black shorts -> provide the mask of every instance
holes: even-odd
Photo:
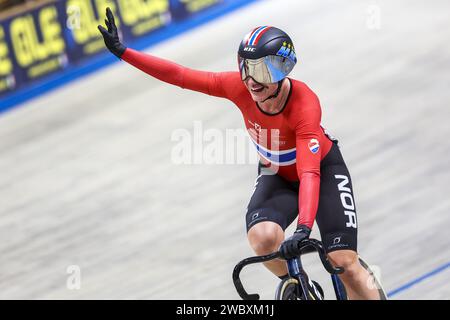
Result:
[[[316,219],[324,246],[327,252],[344,249],[357,251],[357,225],[356,210],[353,195],[353,190],[350,175],[337,144],[334,141],[332,147],[321,163],[321,178],[319,204]],[[260,165],[258,169],[258,176],[255,183],[255,189],[247,208],[246,221],[247,231],[259,222],[270,221],[278,223],[284,231],[298,216],[298,198],[299,182],[291,182],[275,174],[264,174],[267,169]]]

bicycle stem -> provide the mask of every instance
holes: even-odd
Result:
[[[302,266],[301,261],[299,257],[295,257],[297,258],[294,258],[287,260],[288,272],[289,276],[292,277],[296,278],[300,273],[302,269]]]

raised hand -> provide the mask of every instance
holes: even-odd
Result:
[[[112,12],[109,7],[106,10],[106,15],[107,19],[105,19],[105,23],[108,29],[106,29],[101,25],[97,26],[102,35],[104,39],[106,47],[115,55],[120,59],[127,48],[121,43],[119,38],[114,16]]]

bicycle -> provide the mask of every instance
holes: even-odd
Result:
[[[334,290],[337,300],[348,300],[344,285],[337,274],[343,273],[344,269],[340,267],[333,267],[328,258],[321,242],[315,239],[307,239],[302,242],[299,249],[300,254],[294,258],[286,260],[289,277],[281,281],[277,287],[275,295],[275,300],[324,300],[324,295],[321,286],[316,282],[309,279],[303,268],[301,261],[301,256],[308,253],[317,252],[324,267],[330,274]],[[282,257],[279,251],[263,256],[256,256],[247,258],[241,261],[235,266],[232,276],[234,285],[240,297],[244,300],[259,300],[260,296],[257,294],[248,294],[243,286],[239,276],[243,268],[250,264],[261,263]],[[380,295],[381,300],[386,300],[387,296],[379,281],[366,262],[359,256],[360,263],[372,276]]]

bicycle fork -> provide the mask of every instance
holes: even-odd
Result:
[[[299,292],[299,297],[302,296],[307,300],[311,300],[311,295],[310,297],[307,276],[303,270],[302,264],[300,259],[301,258],[298,257],[287,260],[288,272],[289,276],[298,280],[299,282],[299,286],[302,291],[302,293]]]
[[[311,297],[309,293],[308,283],[308,279],[306,275],[303,270],[301,261],[299,257],[287,260],[288,272],[289,276],[298,280],[304,296],[306,300],[311,300]],[[331,277],[333,285],[337,300],[348,300],[344,284],[337,274],[331,274]]]

